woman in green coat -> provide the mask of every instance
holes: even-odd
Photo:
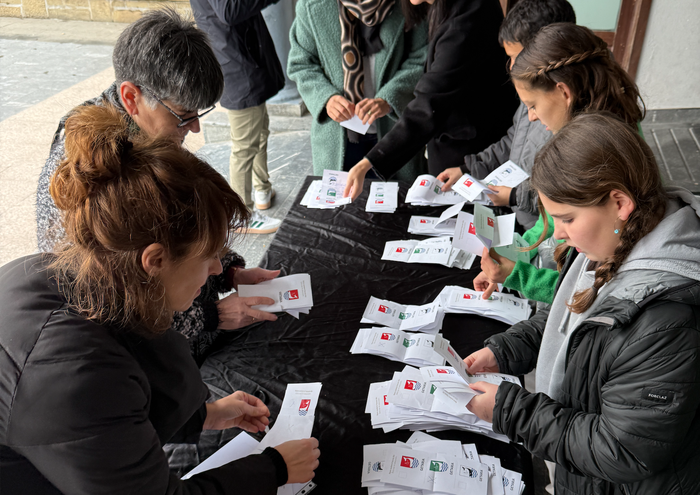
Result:
[[[313,118],[311,137],[314,173],[321,176],[323,169],[347,170],[353,165],[384,135],[389,132],[405,107],[413,97],[413,90],[423,71],[427,47],[427,26],[423,23],[404,33],[405,21],[399,3],[392,0],[385,0],[368,7],[352,0],[300,0],[296,6],[296,17],[290,31],[291,48],[287,68],[289,77],[296,82],[299,91]],[[339,123],[354,116],[371,125],[366,135],[357,134],[342,127]],[[421,156],[417,156],[398,172],[399,177],[410,180],[418,175],[424,162]]]

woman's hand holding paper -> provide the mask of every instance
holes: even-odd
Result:
[[[238,391],[228,396],[206,405],[207,413],[203,428],[206,430],[221,430],[233,427],[237,427],[253,433],[262,432],[269,423],[269,418],[270,413],[267,407],[261,400],[256,397],[241,391]]]
[[[270,305],[276,303],[273,299],[265,297],[240,297],[236,292],[216,302],[219,315],[219,324],[218,328],[224,330],[235,330],[251,324],[257,321],[276,321],[277,317],[275,314],[255,309],[251,306],[266,305]]]
[[[493,410],[495,406],[495,397],[498,390],[498,386],[487,382],[480,381],[469,385],[471,389],[483,393],[474,397],[467,405],[467,409],[481,419],[488,422],[493,422]]]

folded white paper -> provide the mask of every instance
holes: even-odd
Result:
[[[459,204],[464,201],[460,195],[453,191],[443,192],[440,188],[445,184],[431,175],[425,174],[418,177],[408,191],[406,197],[406,203],[417,205],[427,205],[434,206]]]
[[[363,124],[362,120],[355,114],[352,118],[342,122],[339,122],[341,126],[358,133],[362,135],[365,135],[370,126],[369,122],[368,124]]]
[[[513,243],[513,236],[515,224],[515,214],[496,216],[492,209],[476,204],[474,206],[474,223],[476,231],[476,235],[487,248],[499,246],[506,246]]]
[[[235,437],[196,467],[182,477],[183,481],[197,474],[220,467],[228,463],[247,456],[253,452],[260,442],[243,431]]]
[[[525,172],[512,161],[508,160],[482,180],[477,179],[468,174],[464,174],[451,188],[471,202],[487,200],[484,195],[493,194],[488,185],[497,186],[516,187],[530,176]]]
[[[429,303],[421,306],[407,305],[403,305],[390,301],[382,300],[371,296],[362,318],[361,323],[375,323],[402,330],[413,330],[432,333],[436,333],[442,326],[444,315],[438,302]]]
[[[388,241],[385,246],[381,259],[409,263],[416,263],[439,264],[448,267],[453,267],[463,269],[470,269],[476,256],[470,253],[464,252],[457,248],[453,247],[450,237],[435,237],[437,238],[428,239],[421,241],[415,240],[393,241]]]
[[[322,178],[321,200],[328,205],[339,206],[350,203],[352,198],[348,197],[344,198],[343,195],[346,185],[348,174],[348,172],[329,170],[324,170]]]
[[[255,309],[270,312],[275,312],[286,311],[298,318],[298,312],[308,313],[313,305],[313,299],[309,274],[295,274],[284,277],[280,277],[253,285],[239,285],[238,290],[239,297],[268,297],[274,299],[275,303],[271,305],[258,305],[252,307]]]
[[[527,300],[510,294],[495,292],[486,301],[482,297],[483,293],[466,288],[455,286],[447,286],[442,290],[437,299],[446,313],[474,314],[498,320],[511,325],[529,318],[531,310]]]

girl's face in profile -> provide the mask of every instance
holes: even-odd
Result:
[[[207,278],[211,275],[217,275],[223,272],[219,254],[212,257],[195,256],[176,263],[165,259],[158,277],[164,288],[168,304],[173,311],[184,311],[190,308],[194,300],[201,292],[201,287],[205,285]]]
[[[547,91],[530,87],[529,83],[524,82],[514,79],[513,83],[518,94],[521,100],[528,108],[528,116],[530,121],[540,121],[553,133],[557,132],[570,120],[570,114],[569,109],[572,101],[570,88],[564,83],[558,83],[551,91]]]

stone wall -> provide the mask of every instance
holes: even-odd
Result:
[[[0,0],[0,17],[45,18],[72,20],[120,22],[129,23],[139,18],[143,12],[159,8],[165,5],[171,6],[183,13],[191,13],[190,5],[188,0],[155,1],[140,0]]]

